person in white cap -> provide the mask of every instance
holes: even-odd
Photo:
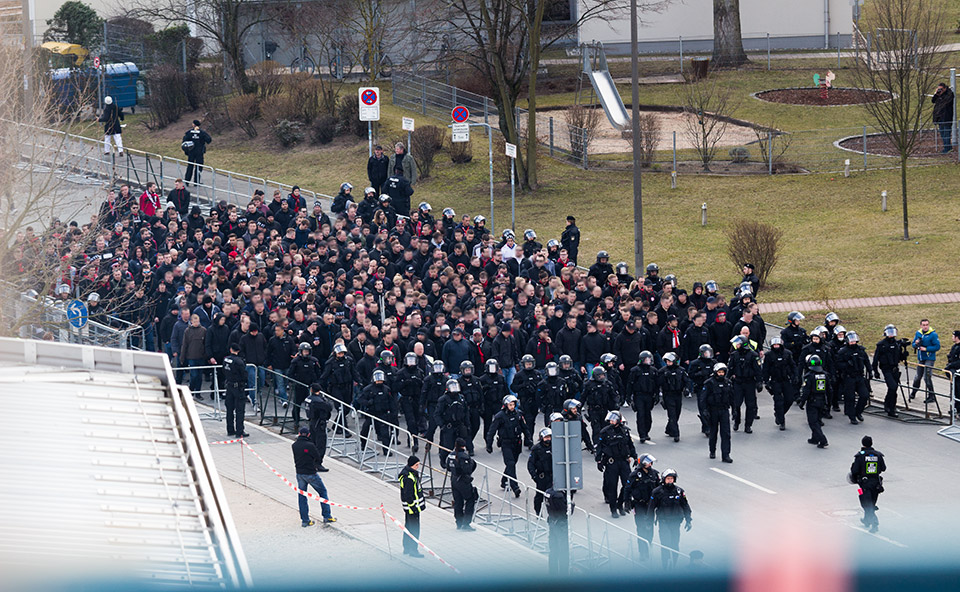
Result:
[[[125,118],[121,108],[117,106],[111,96],[104,97],[104,108],[99,120],[104,126],[104,154],[111,154],[111,139],[116,146],[119,156],[123,156],[122,130],[122,126],[120,122]]]

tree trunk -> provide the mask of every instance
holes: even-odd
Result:
[[[737,67],[749,61],[744,51],[741,32],[739,0],[713,0],[714,32],[714,46],[712,58],[713,65],[717,67]]]
[[[901,154],[901,185],[902,203],[903,225],[903,240],[910,240],[908,220],[908,207],[907,184],[907,154]]]

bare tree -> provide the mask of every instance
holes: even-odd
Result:
[[[777,227],[760,221],[754,220],[736,219],[725,232],[728,241],[727,248],[728,256],[738,272],[743,267],[744,263],[749,262],[753,264],[761,286],[765,286],[768,278],[778,262],[783,239],[783,231]]]
[[[713,12],[714,32],[712,61],[715,67],[736,67],[749,62],[743,47],[740,17],[740,0],[713,0]]]
[[[565,114],[572,156],[578,161],[582,160],[585,154],[589,154],[589,147],[595,137],[600,125],[602,116],[599,108],[580,105],[575,105],[568,108]]]
[[[252,90],[246,71],[244,48],[247,35],[258,26],[271,20],[272,12],[265,10],[265,4],[259,0],[194,0],[187,2],[180,0],[132,0],[127,6],[128,16],[166,25],[188,24],[196,28],[200,35],[213,41],[226,61],[225,65],[235,88],[244,92]]]
[[[284,3],[275,8],[275,20],[282,28],[284,35],[299,47],[309,48],[310,56],[319,68],[334,62],[337,52],[347,41],[344,34],[348,27],[352,0],[317,0],[300,4]],[[336,77],[331,70],[330,76],[317,76],[325,111],[332,115],[335,111],[337,100],[345,81],[344,77]]]
[[[895,147],[900,160],[903,228],[903,240],[909,240],[907,173],[908,160],[930,123],[932,114],[926,95],[932,92],[940,79],[949,54],[940,51],[945,39],[943,8],[939,0],[874,0],[872,8],[877,31],[873,45],[875,50],[873,56],[856,62],[854,74],[859,87],[885,90],[893,95],[888,101],[864,103],[864,107],[891,145]]]
[[[661,121],[657,114],[653,112],[642,112],[639,117],[639,148],[641,161],[644,166],[650,166],[653,162],[656,151],[662,138],[662,126]],[[626,130],[622,132],[622,137],[628,141],[632,150],[634,143],[634,139],[632,130]]]
[[[731,92],[712,79],[703,79],[682,86],[679,92],[679,99],[685,111],[684,124],[688,137],[693,144],[705,171],[709,171],[709,165],[715,158],[719,143],[726,131],[728,118],[734,108]]]

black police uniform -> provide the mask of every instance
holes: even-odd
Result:
[[[715,458],[718,434],[720,439],[721,457],[728,460],[731,448],[730,415],[730,408],[733,403],[734,395],[733,386],[730,380],[725,376],[715,375],[705,381],[702,391],[702,396],[707,410],[709,429],[709,437],[708,441],[711,458]]]
[[[553,471],[552,448],[551,443],[540,440],[531,450],[528,458],[527,467],[528,471],[536,486],[537,492],[534,498],[534,505],[535,513],[539,516],[544,498],[543,492],[552,487],[553,483]]]
[[[615,515],[619,511],[623,511],[623,491],[630,473],[630,459],[636,459],[637,453],[628,428],[621,422],[615,425],[609,424],[601,430],[598,438],[596,458],[600,470],[604,473],[603,480],[603,493],[605,502],[610,506],[611,513]],[[618,481],[622,490],[618,494]]]
[[[605,377],[601,380],[596,380],[592,378],[586,382],[584,389],[584,403],[588,412],[588,418],[590,422],[594,446],[598,444],[600,433],[606,424],[606,416],[608,412],[618,409],[618,395],[612,384]]]
[[[704,383],[712,374],[712,366],[718,362],[712,358],[705,358],[701,355],[690,363],[687,372],[692,385],[692,390],[697,398],[698,413],[701,421],[701,432],[706,435],[709,433],[709,423],[707,414],[707,410],[702,397]]]
[[[568,397],[578,399],[580,398],[584,385],[584,381],[579,371],[572,368],[570,369],[566,369],[560,368],[560,375],[567,383]]]
[[[538,408],[543,381],[542,376],[535,368],[531,369],[522,368],[515,375],[510,388],[517,394],[519,401],[519,409],[531,415],[531,419],[525,427],[524,440],[528,445],[532,445],[533,439],[533,428],[535,424],[535,416]]]
[[[494,437],[497,436],[497,443],[500,448],[505,466],[504,475],[501,480],[501,487],[505,488],[508,484],[519,497],[520,489],[517,479],[516,467],[522,448],[522,442],[526,429],[524,417],[521,411],[515,409],[511,411],[504,407],[494,418],[489,430],[486,434],[486,446],[489,452],[492,448]]]
[[[454,513],[458,529],[469,526],[472,520],[475,506],[478,495],[474,486],[472,475],[477,465],[466,450],[459,450],[452,453],[447,457],[448,467],[451,472],[451,484],[454,501]]]
[[[837,369],[843,394],[844,414],[855,424],[862,419],[862,413],[869,402],[871,386],[869,382],[871,363],[868,355],[863,347],[856,343],[846,345],[839,350],[836,360]]]
[[[461,374],[458,380],[460,384],[461,392],[467,404],[468,412],[468,430],[466,439],[469,445],[469,449],[473,450],[473,441],[480,429],[481,425],[481,416],[483,396],[482,390],[478,378],[474,375],[467,376]]]
[[[665,433],[676,440],[680,439],[680,432],[678,422],[682,408],[683,390],[688,384],[686,373],[677,364],[670,366],[665,366],[658,371],[658,384],[662,394],[662,403],[667,412],[667,421]]]
[[[423,390],[424,372],[415,365],[403,367],[397,374],[397,386],[400,398],[399,405],[406,422],[407,430],[412,434],[421,434],[426,427],[423,423],[420,404],[421,394]],[[417,450],[417,443],[413,442],[413,449]]]
[[[321,393],[313,393],[305,400],[305,406],[310,426],[310,431],[312,439],[318,450],[321,464],[327,448],[327,430],[326,426],[331,417],[333,408],[332,404]]]
[[[226,385],[226,393],[225,400],[227,431],[228,435],[239,435],[244,434],[243,426],[246,402],[247,371],[245,361],[238,355],[232,353],[225,357],[223,362]]]
[[[761,383],[761,369],[757,352],[747,345],[742,345],[737,349],[731,352],[728,363],[731,380],[733,384],[734,393],[733,412],[734,431],[738,430],[741,423],[741,407],[745,405],[745,416],[743,420],[745,430],[752,431],[752,425],[758,411],[757,398],[757,390]]]
[[[633,511],[638,536],[643,540],[638,540],[638,550],[641,559],[645,561],[649,555],[649,544],[653,538],[653,516],[648,513],[649,505],[653,492],[661,483],[659,473],[651,467],[645,470],[640,465],[633,470],[628,478],[624,493],[625,501]]]
[[[640,363],[631,369],[626,387],[627,395],[633,409],[637,415],[637,428],[640,441],[644,442],[650,439],[650,430],[652,426],[652,410],[659,400],[659,391],[658,372],[652,364],[648,365]]]
[[[492,422],[493,418],[502,406],[502,401],[510,392],[505,379],[502,374],[498,373],[492,374],[488,372],[478,378],[482,393],[481,417],[483,424],[483,433],[486,434],[489,429]]]
[[[875,531],[879,524],[876,514],[876,504],[879,494],[883,492],[882,479],[881,473],[885,471],[886,467],[883,454],[870,447],[864,446],[855,456],[850,472],[855,483],[859,485],[859,499],[865,515],[861,521],[868,527]]]
[[[424,379],[421,393],[419,406],[426,420],[426,425],[422,435],[428,442],[432,442],[438,426],[438,421],[436,415],[436,411],[439,399],[444,394],[447,377],[442,373],[431,373]]]
[[[802,385],[802,381],[807,370],[806,361],[807,357],[811,355],[817,355],[821,358],[822,366],[822,371],[827,374],[829,383],[832,388],[833,382],[833,378],[835,371],[834,358],[829,348],[824,344],[815,344],[811,342],[806,345],[801,351],[800,359],[798,365],[798,374],[801,379],[798,384]],[[828,400],[828,405],[824,411],[823,418],[832,419],[830,411],[830,404],[833,400]]]
[[[899,365],[902,359],[900,345],[895,337],[886,337],[877,343],[872,364],[873,373],[875,378],[879,378],[881,372],[887,388],[884,400],[884,408],[887,415],[896,416],[897,395],[901,376]]]
[[[820,420],[829,408],[830,394],[830,386],[829,375],[820,368],[809,370],[805,373],[798,404],[802,409],[805,404],[807,407],[806,412],[809,426],[812,432],[812,437],[807,441],[812,444],[816,444],[820,447],[826,447],[828,443],[820,424]]]
[[[357,371],[355,362],[349,354],[345,354],[343,357],[333,356],[326,360],[319,381],[329,395],[334,399],[333,403],[338,410],[341,402],[352,404],[354,385],[360,382],[360,377]],[[346,413],[343,418],[343,427],[347,427]]]
[[[454,393],[446,392],[439,398],[435,412],[436,424],[440,426],[440,444],[442,448],[439,452],[441,463],[445,465],[449,451],[453,449],[456,439],[461,437],[467,439],[468,411],[466,402],[460,393]],[[467,450],[472,453],[473,449],[472,442],[467,440]]]
[[[375,418],[381,420],[376,422],[375,429],[378,439],[384,447],[384,454],[390,442],[390,429],[384,422],[396,424],[398,420],[399,405],[396,397],[392,392],[386,382],[382,383],[373,382],[362,390],[358,398],[358,406]],[[370,425],[373,421],[370,417],[366,417],[361,428],[361,433],[364,438],[368,433]]]
[[[580,413],[576,413],[566,409],[560,412],[565,421],[574,421],[579,423],[581,428],[581,437],[582,445],[593,455],[595,448],[592,442],[593,442],[584,420]]]
[[[676,566],[679,555],[673,551],[679,551],[680,527],[682,521],[686,520],[689,527],[691,519],[691,510],[683,489],[675,484],[663,484],[653,490],[648,510],[648,514],[651,518],[655,518],[659,525],[659,539],[662,546],[661,553],[662,563],[664,567]]]
[[[793,358],[795,365],[803,361],[799,354],[808,341],[808,337],[806,331],[801,327],[788,324],[780,333],[784,348],[788,350]]]
[[[542,384],[540,404],[539,409],[544,415],[544,426],[549,426],[549,417],[551,413],[562,411],[563,402],[570,397],[568,389],[568,383],[559,376],[547,376]],[[528,418],[532,423],[536,423],[536,417]]]
[[[778,426],[785,427],[785,415],[793,403],[796,397],[796,380],[795,376],[796,366],[793,356],[790,352],[782,346],[778,348],[772,348],[765,355],[762,370],[762,378],[773,398],[774,404],[775,421]]]
[[[301,417],[300,413],[303,403],[309,394],[309,385],[318,381],[321,375],[321,371],[318,360],[311,355],[304,356],[299,354],[291,361],[288,371],[288,377],[302,384],[294,384],[294,401],[293,416],[295,427],[299,427]]]

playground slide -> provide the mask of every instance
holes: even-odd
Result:
[[[626,110],[623,102],[608,70],[588,72],[590,80],[610,123],[617,129],[622,131],[631,128],[630,115]]]

